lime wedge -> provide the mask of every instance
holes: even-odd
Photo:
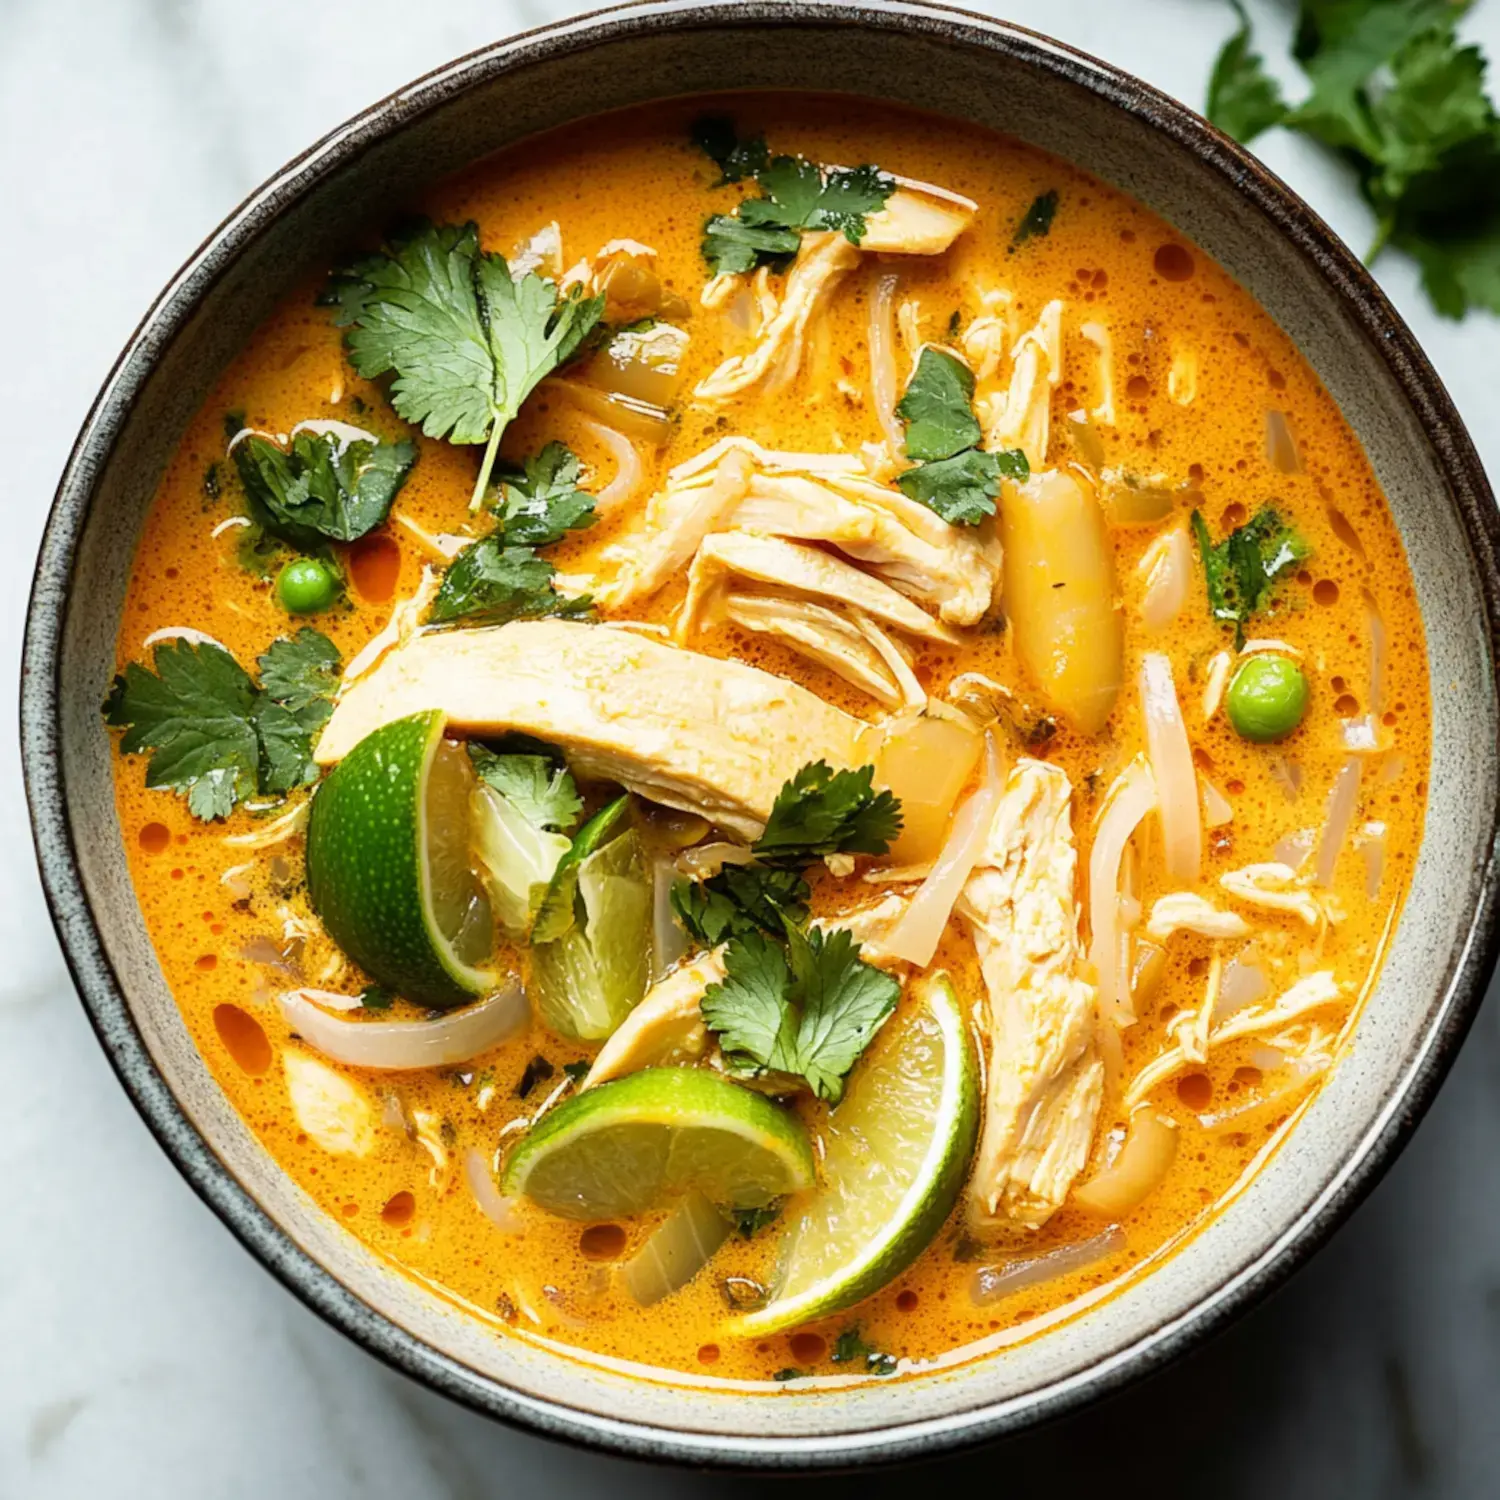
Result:
[[[589,818],[573,838],[569,848],[557,865],[535,916],[531,934],[533,943],[546,943],[561,937],[573,928],[576,918],[576,899],[581,864],[599,849],[627,812],[629,801],[628,793],[612,801]]]
[[[470,862],[470,819],[475,776],[463,746],[443,739],[444,716],[435,710],[395,721],[365,737],[331,772],[313,797],[307,832],[307,872],[310,901],[330,936],[376,983],[420,1004],[438,1007],[461,1005],[497,984],[491,967],[495,932],[489,902]]]
[[[978,1078],[974,1052],[958,997],[944,974],[921,983],[901,1010],[888,1022],[856,1070],[843,1101],[831,1112],[825,1132],[822,1183],[785,1235],[768,1305],[730,1321],[729,1332],[746,1337],[760,1337],[839,1312],[877,1291],[914,1261],[941,1227],[959,1195],[976,1139],[979,1117]]]
[[[546,1211],[571,1219],[593,1221],[629,1217],[652,1209],[667,1199],[696,1190],[716,1204],[757,1208],[782,1195],[812,1186],[814,1169],[810,1140],[797,1116],[760,1095],[706,1071],[670,1067],[645,1070],[581,1093],[550,1112],[517,1147],[506,1168],[501,1190],[508,1195],[526,1195]]]

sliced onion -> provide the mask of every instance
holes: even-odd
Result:
[[[1152,772],[1144,759],[1137,757],[1113,783],[1096,827],[1089,860],[1090,961],[1096,970],[1100,1013],[1119,1027],[1136,1020],[1130,993],[1129,972],[1121,957],[1119,907],[1121,864],[1126,846],[1144,817],[1158,804],[1157,790]]]
[[[1190,886],[1199,880],[1202,852],[1202,836],[1195,768],[1168,657],[1158,653],[1148,653],[1143,657],[1139,682],[1147,730],[1148,749],[1159,798],[1158,810],[1162,833],[1165,870],[1168,880]]]
[[[1367,707],[1372,718],[1382,712],[1385,668],[1388,648],[1388,637],[1385,623],[1377,602],[1368,590],[1363,590],[1363,597],[1366,613],[1366,623],[1370,639],[1370,648]]]
[[[238,956],[245,961],[274,968],[297,978],[301,978],[300,959],[305,940],[295,937],[288,939],[277,939],[264,935],[256,935],[240,947]]]
[[[1282,837],[1273,847],[1271,857],[1275,861],[1285,865],[1295,871],[1300,869],[1312,852],[1316,839],[1316,833],[1308,828]]]
[[[224,836],[222,842],[233,847],[258,848],[268,847],[284,842],[302,832],[306,825],[310,809],[310,801],[305,801],[270,822],[248,833]]]
[[[169,626],[153,631],[143,641],[143,648],[150,648],[165,642],[177,640],[196,646],[210,645],[228,653],[228,649],[216,638],[200,630],[182,626]]]
[[[639,1251],[621,1267],[621,1278],[634,1300],[642,1306],[651,1306],[686,1285],[707,1264],[732,1231],[732,1223],[701,1192],[690,1193],[644,1243]]]
[[[1252,942],[1224,968],[1211,1020],[1216,1024],[1249,1005],[1256,1003],[1269,991],[1270,985],[1266,972],[1261,966],[1259,948]]]
[[[1366,714],[1347,719],[1341,721],[1340,735],[1344,748],[1352,753],[1367,755],[1378,753],[1381,748],[1380,736],[1374,715]]]
[[[581,423],[608,451],[616,466],[616,471],[609,483],[596,492],[596,513],[605,514],[612,508],[632,498],[639,492],[645,481],[644,465],[635,446],[625,434],[585,415]]]
[[[1005,773],[994,734],[986,734],[986,772],[978,789],[956,810],[949,832],[928,876],[913,895],[909,904],[883,946],[889,954],[924,969],[932,960],[954,907],[972,870],[982,857],[1004,786]]]
[[[554,377],[545,382],[545,388],[563,395],[582,411],[631,437],[661,446],[667,442],[672,432],[671,419],[666,410],[658,406],[622,395],[610,393],[575,381]]]
[[[1288,802],[1295,803],[1300,795],[1303,779],[1303,771],[1300,765],[1281,756],[1270,756],[1267,762],[1267,768],[1271,777],[1281,788]]]
[[[309,1044],[329,1058],[354,1066],[390,1071],[450,1066],[474,1058],[514,1036],[528,1024],[530,1011],[523,989],[514,981],[478,1003],[429,1020],[366,1022],[337,1019],[294,991],[282,994],[278,1000],[284,1018]]]
[[[981,1267],[976,1271],[971,1292],[972,1301],[978,1306],[990,1305],[1026,1288],[1050,1281],[1084,1268],[1122,1249],[1127,1241],[1123,1231],[1117,1224],[1086,1240],[1062,1246],[1033,1257],[1017,1257],[993,1266]]]
[[[1357,839],[1357,844],[1365,866],[1365,889],[1367,898],[1372,901],[1378,898],[1384,871],[1387,847],[1387,828],[1383,822],[1366,822]]]
[[[652,862],[653,908],[652,984],[665,976],[688,951],[688,938],[672,907],[671,898],[672,887],[678,877],[676,863],[672,858],[663,856]]]
[[[1206,777],[1200,777],[1204,822],[1206,827],[1213,828],[1225,826],[1234,819],[1233,805],[1213,781]]]
[[[303,987],[287,993],[298,996],[325,1010],[337,1012],[346,1012],[361,1009],[361,999],[359,995],[350,995],[346,993],[316,988]]]
[[[1296,443],[1286,415],[1279,410],[1268,410],[1266,417],[1266,453],[1268,462],[1282,474],[1295,474],[1301,472],[1302,466]]]
[[[896,413],[898,398],[898,376],[895,351],[896,337],[894,307],[898,278],[893,275],[883,275],[878,279],[871,307],[868,333],[872,398],[876,416],[892,452],[903,452],[904,432]]]
[[[1146,1108],[1139,1108],[1132,1113],[1125,1143],[1115,1161],[1073,1192],[1071,1202],[1089,1213],[1112,1218],[1121,1216],[1135,1208],[1160,1185],[1175,1159],[1179,1142],[1179,1133],[1175,1123]]]
[[[1097,429],[1093,424],[1087,411],[1080,408],[1067,415],[1068,430],[1078,454],[1088,466],[1098,472],[1104,467],[1106,457],[1102,439]]]
[[[514,1200],[500,1194],[483,1153],[476,1148],[471,1148],[466,1154],[464,1160],[465,1177],[479,1209],[501,1231],[508,1234],[518,1234],[524,1229],[524,1222],[517,1211]]]
[[[705,880],[719,873],[724,866],[729,864],[742,865],[752,863],[755,857],[753,851],[748,846],[726,842],[714,842],[683,850],[677,857],[675,863],[679,873],[690,879]]]
[[[1337,861],[1347,839],[1357,806],[1362,776],[1362,761],[1355,755],[1346,760],[1337,777],[1329,799],[1328,812],[1316,859],[1315,882],[1325,888],[1332,886]]]
[[[1141,609],[1142,620],[1149,632],[1160,633],[1174,624],[1186,603],[1192,574],[1192,556],[1186,529],[1177,527],[1153,541],[1142,557],[1139,568],[1144,585]]]

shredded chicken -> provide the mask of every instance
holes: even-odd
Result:
[[[1229,939],[1247,936],[1251,930],[1249,924],[1237,914],[1220,909],[1199,895],[1189,892],[1178,892],[1163,896],[1154,902],[1146,928],[1149,937],[1164,944],[1177,931],[1189,931],[1212,939]]]
[[[701,1002],[707,988],[725,977],[721,948],[680,967],[660,981],[642,999],[602,1047],[581,1087],[585,1089],[644,1068],[684,1064],[701,1060],[710,1048],[709,1034],[702,1015]]]
[[[1238,1038],[1277,1032],[1310,1012],[1339,1001],[1342,991],[1331,972],[1324,970],[1310,974],[1295,983],[1272,1003],[1244,1007],[1209,1029],[1206,1040],[1206,1050]],[[1145,1100],[1154,1089],[1194,1061],[1179,1041],[1141,1070],[1127,1090],[1124,1103],[1127,1110],[1134,1108]]]
[[[324,765],[338,761],[375,728],[418,711],[440,708],[458,733],[535,735],[557,746],[583,777],[614,781],[656,802],[701,816],[749,842],[760,834],[780,786],[807,763],[822,759],[835,768],[859,766],[869,760],[864,724],[797,685],[741,662],[711,658],[621,630],[553,619],[419,635],[383,659],[377,668],[343,694],[318,743],[315,757]]]
[[[877,901],[852,911],[824,919],[815,919],[813,924],[823,930],[842,928],[849,930],[860,947],[860,957],[866,962],[880,968],[897,969],[904,967],[904,962],[886,949],[885,942],[906,911],[910,900],[910,893],[889,892]]]
[[[1327,918],[1324,908],[1310,891],[1297,885],[1297,873],[1289,866],[1276,861],[1247,866],[1237,871],[1228,872],[1220,877],[1220,885],[1237,899],[1270,911],[1293,914],[1311,928],[1320,928]]]
[[[1023,758],[1013,768],[993,820],[985,852],[965,886],[957,909],[973,933],[989,998],[990,1056],[984,1129],[969,1189],[971,1216],[978,1224],[1006,1222],[1041,1228],[1061,1204],[1088,1159],[1102,1095],[1104,1071],[1095,1036],[1096,989],[1085,977],[1075,898],[1077,852],[1071,822],[1071,785],[1060,768]]]
[[[1079,334],[1096,348],[1100,399],[1088,412],[1091,419],[1104,425],[1113,426],[1116,421],[1114,394],[1115,373],[1112,336],[1106,326],[1090,320],[1079,327]]]
[[[989,401],[990,418],[987,425],[986,446],[992,450],[1021,448],[1033,470],[1045,469],[1050,435],[1051,389],[1059,383],[1062,374],[1061,301],[1053,300],[1044,306],[1034,326],[1022,334],[1012,352],[1012,368],[1007,392]]]

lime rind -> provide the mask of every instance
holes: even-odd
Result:
[[[643,1070],[576,1096],[546,1115],[516,1149],[505,1169],[501,1190],[510,1195],[525,1195],[553,1214],[582,1221],[632,1217],[688,1191],[700,1191],[713,1202],[736,1207],[756,1207],[812,1185],[815,1173],[811,1143],[797,1116],[757,1094],[703,1070],[670,1067]]]
[[[942,1051],[941,1083],[928,1139],[919,1164],[878,1231],[851,1257],[788,1295],[785,1289],[795,1284],[799,1245],[812,1230],[818,1202],[816,1196],[788,1232],[780,1262],[777,1288],[765,1307],[730,1320],[727,1331],[736,1336],[760,1337],[833,1315],[870,1296],[906,1269],[924,1250],[946,1220],[962,1188],[979,1131],[978,1065],[961,1005],[946,975],[934,975],[914,994],[915,1006],[889,1023],[878,1050],[856,1074],[837,1112],[859,1107],[860,1098],[873,1093],[867,1067],[909,1068],[911,1033],[929,1017]],[[826,1180],[838,1165],[831,1147],[825,1153],[823,1195],[839,1186]],[[867,1197],[879,1187],[872,1175],[855,1185]]]

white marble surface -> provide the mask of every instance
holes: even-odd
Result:
[[[116,1086],[70,988],[36,884],[12,731],[0,742],[0,1500],[275,1496],[283,1500],[485,1495],[550,1483],[597,1495],[747,1493],[755,1483],[647,1470],[508,1433],[396,1377],[322,1325],[258,1268],[176,1176]],[[75,431],[119,346],[165,278],[238,200],[284,160],[373,98],[465,50],[578,8],[558,0],[68,0],[0,0],[0,438],[7,540],[0,552],[0,701],[14,703],[26,589],[48,502]],[[1500,1457],[1500,1018],[1492,999],[1414,1146],[1331,1246],[1275,1299],[1186,1363],[1090,1413],[920,1478],[924,1484],[967,1478],[1023,1495],[1056,1478],[1055,1494],[1116,1493],[1317,1496],[1495,1495]],[[1195,104],[1231,13],[1213,0],[993,0],[984,6],[1102,55]],[[1492,468],[1500,473],[1500,341],[1493,318],[1443,324],[1428,312],[1410,265],[1392,256],[1378,275],[1433,356]],[[1357,247],[1368,239],[1369,220],[1344,169],[1299,142],[1280,135],[1262,142],[1265,156]],[[1281,60],[1292,6],[1263,0],[1255,8],[1268,54]],[[1467,27],[1500,60],[1500,0],[1481,0]],[[870,1481],[821,1479],[820,1492],[865,1493]]]

